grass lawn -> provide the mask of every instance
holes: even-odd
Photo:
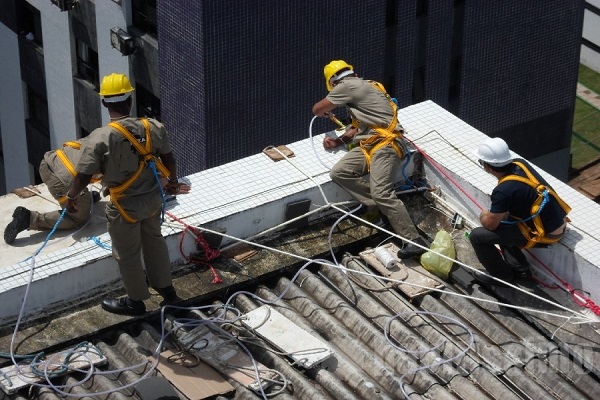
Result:
[[[589,88],[597,93],[600,93],[600,74],[589,68],[581,64],[580,63],[578,78],[578,82]]]
[[[575,169],[579,169],[600,158],[600,111],[581,100],[576,99],[571,146],[572,162],[571,168]],[[599,94],[600,92],[600,74],[580,64],[578,82]]]

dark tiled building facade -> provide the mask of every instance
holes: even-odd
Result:
[[[183,174],[188,174],[259,152],[268,145],[285,144],[308,136],[312,105],[327,94],[321,69],[332,59],[344,59],[354,66],[360,76],[381,81],[403,107],[426,100],[433,100],[487,135],[504,137],[514,150],[532,160],[540,159],[547,170],[561,179],[567,172],[584,2],[556,0],[536,1],[509,0],[498,2],[479,0],[375,0],[371,1],[337,0],[286,2],[271,0],[241,2],[236,0],[159,2],[157,7],[160,89],[162,116],[171,132]],[[333,128],[332,122],[320,120],[313,127],[316,134]],[[554,164],[545,165],[542,157],[553,153]]]

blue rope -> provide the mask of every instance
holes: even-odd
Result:
[[[543,199],[537,212],[529,217],[525,219],[514,221],[501,221],[501,223],[508,224],[514,224],[523,223],[532,219],[539,215],[549,200],[549,193],[547,189],[546,188],[542,194],[543,195]]]
[[[109,246],[101,242],[99,238],[95,236],[93,236],[88,239],[92,240],[95,243],[100,247],[107,250],[112,250],[111,246]]]
[[[58,220],[57,221],[54,225],[51,231],[49,232],[40,248],[35,252],[33,256],[29,256],[21,262],[24,262],[38,255],[43,249],[47,244],[59,225],[67,211],[65,207],[61,213]]]
[[[148,161],[147,164],[153,173],[153,175],[154,175],[160,190],[161,194],[162,203],[161,218],[161,224],[164,223],[165,217],[164,219],[165,214],[166,204],[164,191],[161,184],[160,185],[160,180],[158,172],[154,161]]]
[[[426,186],[428,185],[424,182],[413,182],[406,174],[406,169],[409,164],[412,157],[413,156],[411,152],[406,152],[408,153],[405,161],[401,169],[402,175],[406,183],[405,185],[398,186],[398,190],[408,190],[418,186]]]

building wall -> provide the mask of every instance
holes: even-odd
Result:
[[[582,37],[583,39],[581,49],[581,63],[590,68],[600,73],[600,0],[587,0],[584,16],[583,32]]]
[[[0,68],[2,79],[0,79],[0,131],[2,138],[3,168],[5,172],[5,189],[11,190],[24,184],[29,184],[31,178],[29,172],[28,155],[25,128],[25,122],[24,95],[18,53],[18,35],[4,24],[0,24],[0,54],[7,55],[0,58]]]
[[[545,0],[542,13],[540,3],[515,0],[499,3],[478,0],[393,2],[340,1],[285,3],[272,0],[246,4],[232,1],[183,2],[179,8],[159,2],[161,97],[165,106],[165,121],[183,137],[175,138],[177,151],[183,156],[183,170],[189,172],[259,152],[268,145],[282,144],[307,136],[312,104],[324,96],[322,68],[330,59],[344,59],[353,64],[359,75],[384,82],[402,106],[429,99],[449,108],[466,121],[491,136],[503,136],[514,150],[533,160],[543,160],[546,153],[554,155],[548,169],[561,179],[566,179],[569,165],[569,150],[584,1]],[[333,128],[329,121],[318,121],[315,132]],[[390,45],[390,31],[395,32],[395,44]],[[343,11],[324,14],[323,9]]]
[[[170,132],[182,176],[260,152],[267,146],[289,143],[308,136],[312,119],[311,106],[326,95],[322,67],[334,58],[350,62],[360,76],[381,81],[402,107],[431,99],[490,136],[502,136],[516,152],[546,166],[556,176],[565,180],[568,169],[571,126],[585,1],[540,0],[534,1],[435,0],[393,1],[330,0],[295,2],[276,1],[244,2],[233,0],[195,1],[157,1],[158,39],[133,28],[131,2],[81,0],[73,11],[62,12],[48,0],[26,0],[41,12],[43,35],[43,73],[48,105],[50,146],[54,148],[66,140],[78,137],[81,128],[88,130],[108,122],[108,115],[100,104],[95,87],[75,76],[75,39],[82,40],[98,54],[98,76],[121,71],[160,100],[161,117]],[[14,92],[28,66],[17,66],[19,50],[11,40],[17,38],[14,9],[17,0],[0,0],[3,12],[0,18],[10,40],[1,42],[8,60],[0,60],[0,72],[12,78],[4,90]],[[25,128],[13,101],[4,101],[2,132],[23,132],[14,138],[19,161],[23,164]],[[110,43],[110,28],[119,27],[137,37],[139,47],[132,56],[122,56]],[[336,127],[329,120],[317,119],[312,126],[314,135]],[[31,183],[29,174],[7,181],[7,190]],[[338,116],[345,117],[344,110],[337,109]],[[16,107],[27,113],[19,101]]]
[[[373,79],[382,80],[385,50],[385,1],[328,1],[326,5],[321,2],[283,2],[272,0],[257,2],[241,2],[233,0],[199,2],[191,1],[177,3],[181,6],[177,8],[170,3],[159,2],[159,22],[161,99],[165,110],[164,116],[170,130],[178,132],[174,141],[182,171],[187,173],[237,159],[246,155],[258,153],[268,146],[288,143],[307,136],[313,104],[327,94],[322,73],[324,65],[333,59],[344,59],[353,64],[358,73]],[[317,130],[332,129],[331,123],[318,122]],[[367,29],[349,28],[354,24],[348,21],[361,21],[360,26]],[[332,13],[323,10],[339,10]]]
[[[523,156],[532,160],[547,154],[562,150],[567,156],[569,152],[578,69],[583,7],[583,1],[548,0],[544,2],[543,13],[539,2],[525,2],[518,0],[508,0],[491,7],[487,1],[465,1],[465,7],[460,106],[458,116],[488,135],[503,137],[513,149]],[[566,179],[568,170],[568,157],[561,157],[548,171],[561,179]]]

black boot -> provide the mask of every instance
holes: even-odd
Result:
[[[170,286],[163,288],[155,288],[155,289],[163,298],[164,299],[160,304],[161,307],[165,305],[173,304],[182,300],[177,294],[175,289],[171,284]]]
[[[9,223],[5,229],[4,234],[4,239],[7,244],[13,243],[19,233],[29,228],[30,224],[30,218],[31,212],[27,209],[23,207],[19,206],[14,211],[12,216],[13,220]]]
[[[484,274],[477,272],[471,272],[475,280],[476,281],[481,284],[488,285],[502,286],[506,286],[504,282],[512,282],[513,278],[512,274],[506,274],[506,276],[499,277],[495,276],[494,277],[503,280],[500,281],[493,279],[489,276]]]
[[[526,279],[531,278],[532,275],[531,270],[529,264],[525,265],[521,265],[516,267],[511,267],[511,271],[512,271],[514,277],[518,279]]]
[[[406,243],[402,249],[398,251],[397,255],[399,259],[405,259],[413,257],[416,257],[421,255],[427,251],[426,248],[430,246],[427,244],[425,240],[420,237],[411,240],[414,242],[424,247],[425,249],[419,247],[411,243]]]
[[[143,301],[139,301],[133,300],[128,297],[124,297],[120,298],[116,298],[108,299],[103,300],[102,305],[103,309],[112,313],[124,315],[140,315],[145,313],[146,311],[145,305]]]

